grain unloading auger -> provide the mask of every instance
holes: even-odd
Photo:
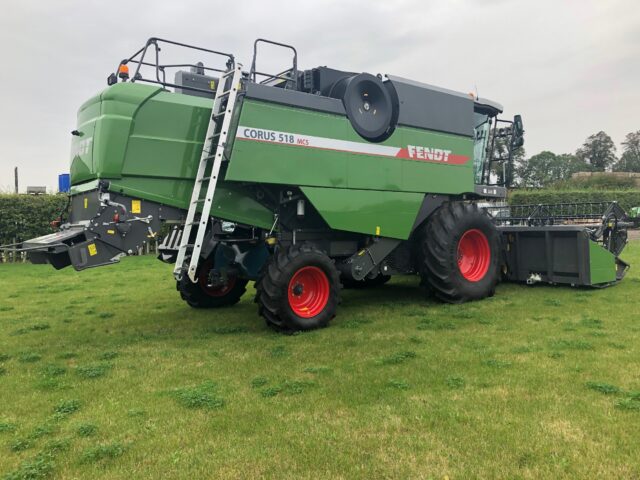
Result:
[[[109,76],[107,89],[81,105],[72,139],[70,207],[58,232],[23,243],[33,262],[49,262],[58,269],[72,264],[77,270],[115,263],[122,255],[131,254],[163,233],[159,259],[173,264],[178,291],[188,304],[199,309],[237,304],[249,280],[256,283],[258,309],[269,325],[283,332],[325,327],[336,312],[340,288],[380,285],[397,274],[419,275],[429,292],[445,302],[458,303],[493,296],[498,279],[604,286],[621,280],[627,265],[617,258],[626,240],[624,212],[616,207],[599,213],[601,227],[577,224],[580,218],[563,216],[551,206],[521,214],[504,208],[489,215],[477,202],[504,198],[513,174],[512,151],[523,144],[523,125],[519,115],[511,121],[497,119],[503,107],[491,101],[389,75],[358,74],[322,67],[299,71],[295,48],[258,39],[249,73],[229,54],[153,38],[143,48],[119,64],[117,72]],[[261,73],[256,68],[257,47],[267,42],[292,52],[292,67],[278,74]],[[185,48],[222,61],[220,66],[160,64],[160,46]],[[166,79],[169,69],[191,67],[177,72],[173,84]]]

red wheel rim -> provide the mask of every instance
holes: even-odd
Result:
[[[330,290],[329,281],[323,270],[314,266],[308,266],[300,269],[294,274],[289,283],[288,288],[288,299],[290,307],[295,314],[303,318],[311,318],[321,313],[328,303]]]
[[[475,282],[482,280],[488,271],[491,258],[491,252],[488,240],[485,234],[476,228],[465,232],[459,241],[457,251],[459,269],[463,277],[468,281]]]
[[[212,267],[212,261],[207,261],[201,266],[198,282],[203,292],[209,296],[214,297],[222,297],[228,294],[232,290],[235,285],[238,277],[234,275],[228,275],[226,283],[222,283],[217,285],[209,285],[208,282],[209,281],[208,277]]]

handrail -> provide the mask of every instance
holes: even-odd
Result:
[[[122,60],[118,65],[117,72],[120,66],[132,63],[137,64],[135,71],[130,80],[132,82],[138,81],[162,85],[164,87],[180,88],[186,90],[201,92],[211,94],[210,90],[194,87],[173,84],[166,81],[166,68],[195,67],[208,71],[223,73],[235,67],[235,58],[233,54],[227,53],[156,37],[151,37],[146,41],[145,45],[129,57]],[[166,44],[204,52],[215,55],[225,57],[227,60],[225,65],[226,69],[209,67],[184,63],[178,64],[164,64],[160,63],[160,44]],[[140,74],[142,66],[154,67],[155,71],[155,79],[149,78],[145,78]],[[152,47],[154,60],[146,60],[150,47]]]
[[[267,81],[271,79],[280,78],[281,75],[289,71],[293,72],[293,78],[283,78],[288,81],[292,80],[296,89],[298,84],[297,54],[297,50],[293,46],[286,44],[262,38],[258,38],[254,42],[252,63],[249,76],[255,84],[257,75],[267,77]],[[259,43],[265,43],[289,49],[293,52],[293,64],[292,68],[275,75],[257,71],[256,69],[257,47]]]

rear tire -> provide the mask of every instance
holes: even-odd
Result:
[[[229,274],[225,281],[221,281],[216,284],[209,284],[209,272],[214,268],[212,259],[210,258],[202,263],[199,268],[197,274],[198,281],[194,284],[185,273],[177,283],[176,287],[180,294],[182,299],[193,308],[215,308],[235,305],[246,291],[247,280],[240,278],[233,274]]]
[[[423,283],[427,285],[429,292],[444,302],[459,303],[485,298],[493,295],[499,277],[500,255],[500,243],[499,234],[489,215],[472,203],[453,202],[443,204],[429,219],[422,231],[422,235],[420,239],[421,263],[420,267]]]
[[[339,298],[340,285],[339,274],[333,262],[326,254],[310,244],[294,245],[282,250],[270,259],[261,278],[256,284],[257,295],[256,300],[259,305],[259,314],[264,317],[269,326],[279,331],[289,333],[326,327],[331,319],[335,316]]]

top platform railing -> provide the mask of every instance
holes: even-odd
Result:
[[[253,48],[253,56],[249,76],[252,82],[257,83],[259,78],[261,78],[259,83],[271,85],[276,84],[283,81],[286,89],[290,84],[293,89],[297,89],[298,83],[298,74],[297,51],[294,47],[290,45],[261,38],[255,40]],[[258,71],[256,65],[258,53],[258,45],[261,43],[287,49],[292,52],[292,67],[278,73],[274,74]]]
[[[223,73],[235,67],[235,57],[231,54],[155,37],[150,37],[144,46],[129,57],[122,60],[119,64],[116,73],[112,73],[108,78],[109,86],[117,82],[121,66],[125,65],[129,67],[135,64],[135,71],[129,78],[131,82],[143,82],[161,85],[165,88],[169,87],[211,94],[211,90],[204,89],[191,86],[180,85],[167,81],[166,74],[168,69],[189,68],[208,73]],[[201,52],[209,56],[221,57],[225,60],[222,67],[208,67],[203,64],[175,63],[161,63],[161,45],[168,45]],[[153,77],[144,77],[142,72],[150,69]]]

